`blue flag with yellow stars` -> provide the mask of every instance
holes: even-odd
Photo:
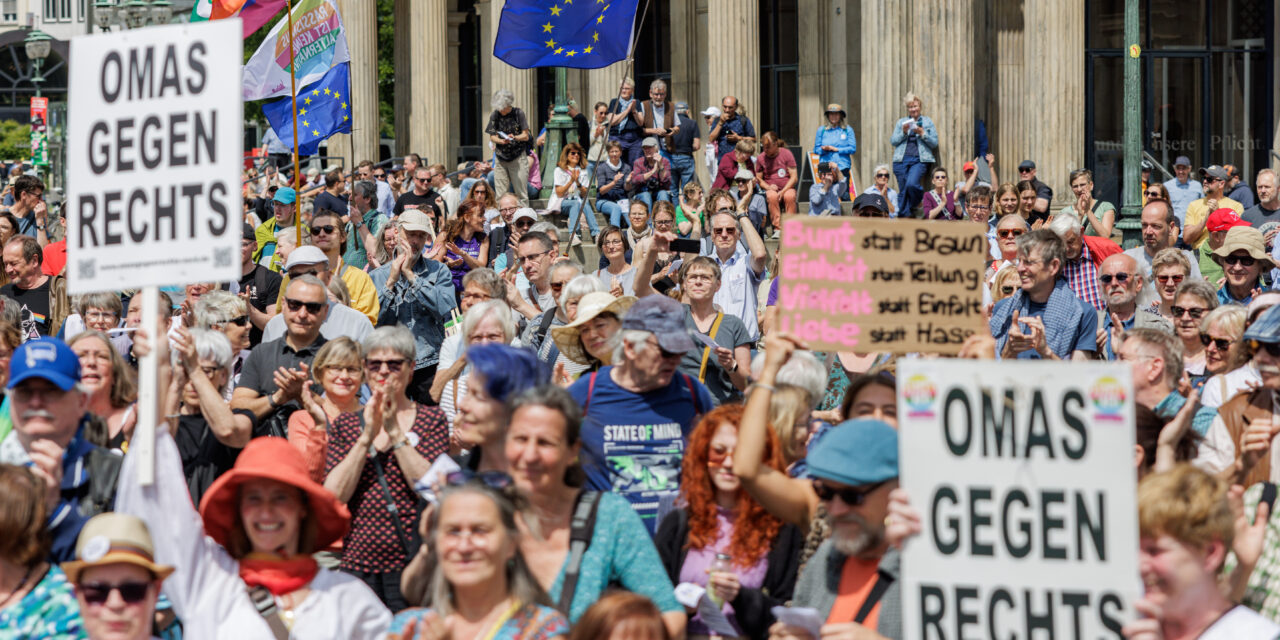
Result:
[[[320,142],[335,134],[351,132],[351,116],[349,70],[349,63],[343,63],[334,66],[318,81],[301,90],[297,96],[298,118],[299,154],[304,156],[316,154]],[[285,145],[293,148],[293,135],[291,112],[292,106],[290,96],[263,103],[262,110],[276,134]]]
[[[523,69],[535,67],[565,67],[585,69],[601,68],[626,58],[630,50],[638,0],[507,0],[502,11],[494,46],[494,55],[512,66]]]

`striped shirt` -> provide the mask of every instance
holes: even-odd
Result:
[[[1097,278],[1098,274],[1097,269],[1093,262],[1087,245],[1082,245],[1082,252],[1078,260],[1067,260],[1063,269],[1063,275],[1072,291],[1078,298],[1100,310],[1105,308],[1105,301],[1098,286]]]

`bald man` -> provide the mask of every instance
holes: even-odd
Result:
[[[1115,351],[1118,347],[1123,332],[1135,328],[1149,328],[1172,333],[1172,324],[1157,313],[1139,307],[1138,301],[1144,286],[1143,272],[1134,258],[1125,254],[1115,254],[1105,259],[1098,268],[1098,288],[1102,292],[1106,308],[1099,311],[1097,337],[1098,352],[1110,360],[1116,359]]]

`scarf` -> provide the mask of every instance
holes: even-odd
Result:
[[[1075,338],[1075,329],[1079,324],[1083,312],[1077,298],[1064,279],[1059,278],[1056,282],[1045,307],[1042,318],[1045,329],[1045,338],[1047,347],[1060,358],[1069,359],[1074,348]],[[1012,295],[1010,304],[994,309],[988,325],[997,342],[997,354],[1001,353],[1007,341],[1014,310],[1019,311],[1022,317],[1029,317],[1030,301],[1021,289],[1017,289]]]
[[[634,250],[642,239],[649,237],[652,233],[652,228],[647,227],[639,234],[635,233],[632,227],[628,226],[626,230],[627,238],[629,242],[629,247]]]
[[[310,556],[297,556],[287,559],[273,554],[251,553],[239,561],[239,575],[248,587],[262,586],[277,597],[297,590],[307,585],[317,575],[319,567],[315,559]]]

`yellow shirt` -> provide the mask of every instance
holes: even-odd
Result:
[[[1185,214],[1184,231],[1188,227],[1205,224],[1208,216],[1211,212],[1206,205],[1206,198],[1200,198],[1189,204]],[[1224,195],[1218,199],[1217,208],[1229,208],[1238,215],[1243,214],[1243,206],[1238,202]],[[1209,233],[1206,227],[1197,237],[1187,243],[1198,249],[1207,241]]]
[[[376,328],[380,306],[376,290],[369,275],[363,271],[344,264],[340,257],[337,268],[340,277],[350,296],[350,307],[366,315]],[[283,298],[289,282],[289,276],[282,274],[283,278],[280,287],[280,292],[277,302],[277,309],[283,309]]]

